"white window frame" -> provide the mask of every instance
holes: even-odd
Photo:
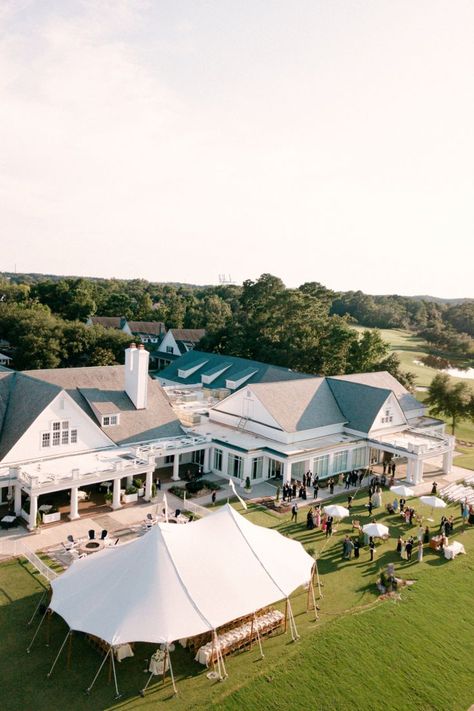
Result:
[[[214,470],[221,472],[222,471],[223,455],[223,450],[219,448],[214,448],[213,466]]]

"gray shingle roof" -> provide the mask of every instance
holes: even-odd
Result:
[[[165,326],[163,322],[155,321],[129,321],[128,319],[127,323],[130,329],[134,334],[155,335],[161,335],[165,333]]]
[[[380,388],[384,388],[392,391],[395,395],[402,409],[405,413],[422,408],[423,404],[421,403],[413,396],[409,392],[396,378],[386,371],[375,372],[334,376],[334,379],[358,383]]]
[[[247,385],[247,389],[251,390],[285,432],[295,432],[344,423],[346,419],[339,407],[325,379],[310,377],[304,379],[270,383],[258,383]]]
[[[186,342],[197,343],[205,336],[206,332],[204,329],[169,329],[172,333],[176,341],[181,341]]]
[[[122,321],[121,317],[105,316],[93,316],[89,318],[93,325],[99,325],[108,328],[121,329]]]
[[[386,388],[375,387],[343,378],[331,378],[326,379],[331,390],[337,402],[347,421],[347,428],[361,432],[368,433],[372,426],[378,413],[392,391]]]
[[[204,386],[215,389],[226,388],[226,381],[230,380],[249,367],[257,372],[245,382],[245,385],[258,382],[270,382],[305,379],[312,377],[289,369],[243,358],[212,353],[205,353],[194,349],[179,357],[164,369],[155,375],[157,379],[169,380],[178,384],[201,384],[201,375],[213,375],[217,370],[226,368],[224,372],[209,384]],[[188,370],[203,360],[207,360],[207,364],[186,378],[178,376],[178,370]]]
[[[34,378],[57,386],[66,390],[79,406],[99,424],[83,392],[87,393],[92,402],[113,402],[120,414],[120,424],[103,430],[116,444],[123,444],[166,437],[178,436],[182,434],[182,428],[158,382],[149,377],[148,388],[147,409],[137,410],[124,391],[125,376],[124,371],[125,366],[103,366],[29,371],[28,374]]]

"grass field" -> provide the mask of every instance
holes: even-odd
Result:
[[[71,671],[66,670],[66,654],[61,658],[51,680],[45,677],[67,630],[65,624],[55,616],[51,623],[51,646],[45,647],[46,630],[42,630],[30,655],[24,653],[34,630],[25,626],[41,594],[42,584],[26,565],[14,560],[0,566],[0,627],[2,638],[0,665],[1,711],[49,711],[53,709],[75,711],[90,709],[150,710],[159,704],[162,708],[255,711],[311,709],[333,711],[393,711],[408,708],[418,711],[466,711],[474,699],[473,671],[474,645],[474,616],[472,612],[472,590],[474,579],[474,528],[461,532],[457,507],[450,510],[457,516],[454,539],[462,540],[468,554],[449,562],[426,548],[424,562],[400,561],[394,549],[397,533],[416,535],[416,528],[410,529],[397,518],[378,514],[376,518],[389,524],[392,538],[377,547],[376,562],[370,563],[367,549],[362,549],[360,560],[342,561],[341,541],[351,525],[344,522],[327,545],[321,532],[307,531],[303,523],[291,524],[288,519],[253,507],[246,515],[254,522],[276,529],[319,551],[319,567],[324,587],[319,622],[306,609],[306,592],[296,593],[292,602],[301,639],[292,644],[288,635],[279,635],[264,641],[265,659],[260,660],[257,648],[226,659],[229,678],[223,683],[209,681],[204,670],[178,645],[172,657],[180,696],[173,698],[170,683],[152,685],[145,700],[136,695],[146,679],[144,661],[154,649],[148,645],[137,644],[136,656],[117,665],[123,698],[115,703],[113,688],[104,671],[90,697],[83,694],[101,659],[80,634],[74,637]],[[374,584],[380,568],[393,560],[398,575],[417,580],[414,586],[401,592],[401,601],[378,601]],[[365,518],[365,495],[357,499],[353,517]]]

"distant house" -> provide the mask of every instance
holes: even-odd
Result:
[[[86,325],[98,325],[109,328],[120,330],[145,344],[159,344],[163,337],[166,331],[164,322],[155,321],[131,321],[123,317],[107,316],[91,316],[86,320]]]
[[[8,367],[12,359],[8,356],[2,353],[0,353],[0,366],[3,366]]]
[[[153,354],[157,369],[164,368],[176,359],[194,349],[207,332],[203,329],[169,329],[161,341],[158,347]]]
[[[122,330],[138,339],[143,343],[159,344],[166,332],[165,325],[163,322],[153,321],[125,321],[122,327]]]

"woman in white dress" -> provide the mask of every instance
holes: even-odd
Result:
[[[422,562],[423,560],[423,543],[422,539],[418,541],[418,562]]]

